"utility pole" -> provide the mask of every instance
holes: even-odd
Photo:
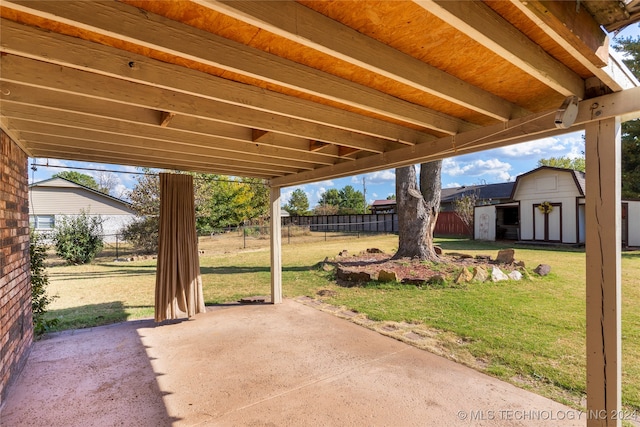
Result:
[[[364,174],[362,180],[363,186],[364,204],[363,210],[363,214],[366,214],[367,203],[366,200],[366,188],[365,177]]]

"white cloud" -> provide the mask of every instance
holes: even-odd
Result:
[[[512,168],[511,164],[507,163],[495,158],[486,160],[478,159],[470,161],[464,161],[452,159],[444,159],[442,172],[450,176],[463,176],[469,178],[479,178],[488,182],[492,181],[502,182],[507,181],[513,178],[509,172]]]
[[[443,188],[457,188],[462,186],[462,185],[456,182],[451,182],[444,185]]]

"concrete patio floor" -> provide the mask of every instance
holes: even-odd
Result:
[[[245,305],[229,306],[198,315],[191,320],[156,326],[152,320],[134,321],[90,329],[64,332],[35,343],[24,371],[8,391],[8,397],[0,410],[0,426],[251,426],[500,426],[587,425],[580,412],[453,362],[295,301],[287,300],[281,305]]]

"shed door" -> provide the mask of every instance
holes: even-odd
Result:
[[[548,213],[541,212],[535,204],[534,207],[534,240],[538,241],[561,242],[562,234],[561,220],[562,214],[561,204],[553,204],[553,210]]]

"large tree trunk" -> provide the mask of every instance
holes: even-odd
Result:
[[[433,249],[433,234],[435,229],[440,208],[441,196],[441,178],[442,160],[438,160],[431,162],[421,164],[420,179],[420,191],[427,205],[427,208],[430,214],[427,219],[428,223],[428,249],[437,257]]]
[[[399,232],[399,247],[394,259],[406,257],[437,261],[438,257],[433,248],[433,234],[440,203],[440,194],[441,186],[440,179],[441,161],[421,164],[421,172],[420,177],[422,192],[418,188],[415,166],[410,166],[396,169],[396,192]]]

